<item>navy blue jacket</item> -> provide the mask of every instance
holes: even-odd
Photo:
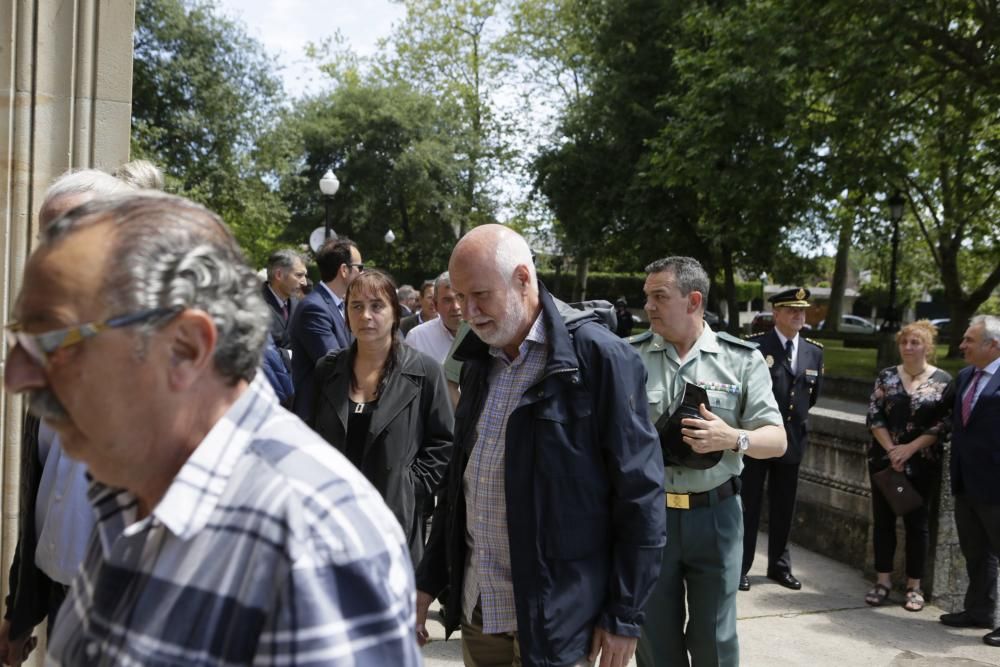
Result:
[[[542,316],[549,344],[549,357],[541,380],[525,392],[509,419],[506,432],[505,493],[518,638],[524,665],[573,665],[589,651],[592,632],[596,624],[618,635],[638,637],[644,617],[643,608],[657,580],[666,539],[663,464],[658,438],[646,411],[644,364],[630,346],[602,325],[593,313],[577,311],[555,299],[540,285]],[[417,589],[438,596],[448,587],[445,626],[449,634],[460,625],[467,532],[462,478],[476,439],[476,425],[485,402],[490,359],[487,346],[471,332],[454,353],[463,365],[453,453],[444,483],[445,493],[435,512],[430,539],[417,573]]]
[[[294,393],[292,379],[287,367],[283,356],[273,340],[269,337],[264,349],[262,361],[262,370],[275,392],[282,406],[287,408],[291,406]]]
[[[987,504],[1000,505],[1000,405],[1000,373],[995,373],[983,389],[972,411],[967,426],[962,423],[962,400],[969,387],[975,369],[971,366],[964,369],[957,375],[951,441],[951,483],[953,495],[963,494],[970,498]]]
[[[772,381],[772,390],[780,410],[787,437],[787,449],[784,455],[773,461],[783,463],[800,464],[807,444],[808,429],[807,422],[809,409],[816,403],[820,393],[824,370],[822,346],[800,335],[796,361],[797,372],[793,373],[786,359],[783,345],[775,330],[748,337],[749,341],[757,343],[761,352],[768,364]]]
[[[303,299],[295,309],[289,325],[290,347],[292,354],[292,377],[295,391],[294,412],[306,422],[310,421],[316,400],[316,393],[314,372],[317,363],[329,352],[348,347],[351,339],[344,316],[340,313],[330,293],[321,285],[316,285],[312,292]]]

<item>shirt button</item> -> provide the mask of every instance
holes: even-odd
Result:
[[[88,658],[94,659],[98,656],[99,650],[97,644],[94,642],[88,642],[85,648],[85,652]]]

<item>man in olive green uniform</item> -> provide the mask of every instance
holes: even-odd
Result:
[[[704,322],[703,313],[710,280],[698,261],[687,257],[668,257],[646,266],[646,308],[651,331],[631,338],[647,368],[647,394],[651,419],[675,412],[690,382],[706,391],[710,405],[700,406],[701,418],[681,420],[683,441],[696,456],[721,457],[716,464],[700,469],[679,465],[666,465],[665,474],[668,537],[659,581],[646,609],[647,616],[637,654],[639,667],[690,665],[737,665],[739,661],[735,601],[741,569],[743,530],[741,505],[738,498],[743,455],[764,459],[782,455],[787,447],[781,416],[774,398],[768,368],[754,345],[724,333],[714,333]],[[685,591],[689,618],[685,618]]]

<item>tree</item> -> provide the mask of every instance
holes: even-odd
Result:
[[[138,0],[136,14],[132,119],[132,155],[151,159],[165,170],[169,189],[200,202],[219,213],[232,228],[248,256],[259,264],[270,250],[274,240],[288,222],[288,213],[274,187],[279,176],[287,169],[289,146],[284,137],[271,132],[282,116],[280,82],[275,76],[273,63],[258,42],[249,37],[241,26],[220,15],[211,0]]]
[[[389,40],[393,48],[385,51],[390,54],[379,61],[376,70],[389,84],[406,82],[425,94],[440,98],[456,115],[455,156],[463,180],[461,209],[457,213],[459,235],[463,235],[468,228],[495,220],[501,195],[499,182],[513,156],[511,141],[517,131],[514,119],[500,111],[498,98],[509,85],[510,62],[508,56],[499,46],[504,30],[501,1],[497,0],[396,0],[406,7],[408,13]]]
[[[323,219],[322,203],[317,193],[317,183],[327,168],[333,168],[342,184],[332,203],[334,230],[357,241],[368,262],[391,267],[400,279],[419,280],[445,270],[459,223],[462,183],[447,113],[440,108],[440,101],[402,84],[389,84],[355,77],[341,83],[333,92],[307,100],[284,131],[298,138],[301,168],[283,180],[282,192],[294,218],[288,232],[301,239]],[[391,247],[387,247],[382,236],[391,228],[399,240]]]

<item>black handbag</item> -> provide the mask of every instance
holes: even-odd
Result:
[[[678,408],[670,415],[662,414],[655,426],[658,433],[665,464],[682,466],[694,469],[705,469],[713,467],[721,460],[723,452],[719,451],[704,453],[694,452],[690,446],[683,441],[681,420],[686,418],[703,420],[698,406],[703,403],[709,410],[710,404],[707,393],[702,387],[686,382],[685,394]]]
[[[871,478],[874,485],[887,501],[896,516],[904,516],[917,509],[923,505],[924,501],[922,497],[916,490],[904,472],[897,471],[890,466],[872,474]]]

